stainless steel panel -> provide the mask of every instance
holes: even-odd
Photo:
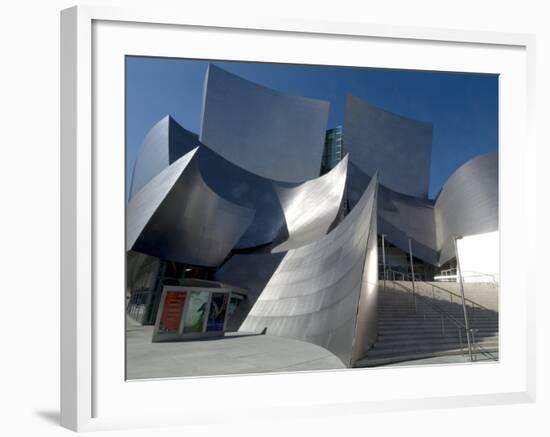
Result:
[[[455,256],[453,241],[454,237],[479,234],[498,230],[498,154],[494,152],[481,155],[467,162],[454,172],[445,184],[436,200],[435,207],[435,218],[437,233],[437,242],[440,253],[439,263],[442,264]]]
[[[127,238],[128,248],[175,261],[212,266],[219,265],[233,248],[255,247],[276,241],[278,246],[287,244],[292,247],[307,244],[325,235],[338,212],[342,199],[345,183],[347,159],[322,177],[301,183],[285,183],[273,181],[250,173],[229,162],[206,147],[202,146],[184,156],[157,175],[132,198],[128,206]],[[166,216],[166,223],[159,222],[161,216]],[[216,235],[220,238],[220,245],[215,242]],[[189,245],[195,245],[194,256]],[[186,241],[176,242],[177,237]],[[289,233],[287,221],[291,228]]]
[[[317,177],[319,175],[329,108],[329,102],[297,96],[288,95],[258,85],[214,66],[210,65],[206,77],[204,91],[200,139],[203,143],[226,159],[244,169],[269,179],[288,182],[300,182]]]
[[[203,146],[199,151],[200,170],[206,184],[223,198],[237,205],[252,209],[255,213],[253,221],[236,245],[236,249],[249,248],[274,243],[263,250],[278,252],[310,243],[325,235],[337,216],[343,198],[347,169],[347,158],[329,172],[321,177],[299,183],[287,183],[270,180],[244,170]]]
[[[380,184],[394,191],[412,196],[426,198],[428,194],[430,174],[432,141],[432,124],[407,118],[384,110],[353,96],[347,96],[344,124],[344,149],[349,153],[351,162],[356,165],[370,177],[379,169]]]
[[[347,156],[329,172],[322,176],[295,186],[282,186],[282,184],[275,184],[275,190],[278,196],[283,211],[286,224],[285,235],[280,236],[277,241],[285,241],[277,245],[270,251],[275,252],[286,251],[315,241],[327,233],[338,214],[343,199],[346,181],[348,158]]]
[[[413,239],[414,255],[420,259],[431,264],[436,265],[439,259],[439,251],[436,240],[434,213],[434,202],[428,199],[414,197],[398,193],[379,184],[378,197],[378,232],[386,235],[386,239],[401,250],[408,252],[408,238]],[[352,207],[356,200],[362,193],[371,179],[351,162],[350,162],[348,180],[348,199]]]
[[[255,212],[253,220],[250,225],[235,246],[237,248],[248,248],[272,243],[277,238],[288,238],[284,213],[278,198],[273,181],[251,173],[235,165],[203,145],[199,152],[199,162],[200,170],[206,184],[221,197],[239,206],[251,209]]]
[[[465,236],[498,230],[498,154],[495,152],[481,155],[468,161],[453,173],[446,183],[435,201],[401,194],[380,185],[378,193],[378,225],[379,233],[384,233],[388,241],[408,253],[408,239],[412,238],[414,255],[425,262],[440,266],[455,256],[453,242],[453,238],[460,235]],[[350,162],[347,183],[347,196],[352,207],[371,179],[355,165]]]
[[[163,170],[176,161],[181,157],[199,145],[198,137],[193,134],[182,127],[170,116],[166,116],[153,126],[146,135],[142,144],[140,145],[134,166],[130,188],[130,199],[154,177]]]
[[[132,250],[165,259],[193,265],[210,266],[220,265],[252,222],[254,211],[234,204],[222,198],[209,188],[204,181],[200,172],[196,149],[185,155],[154,178],[132,198],[128,205],[127,216],[127,250]]]
[[[256,280],[248,280],[248,286],[256,287],[249,295],[259,296],[239,329],[243,332],[261,332],[265,330],[267,335],[277,335],[312,342],[328,349],[334,353],[348,366],[352,365],[355,357],[362,354],[370,344],[358,344],[363,341],[370,342],[376,335],[376,320],[372,320],[376,312],[377,273],[376,248],[376,191],[377,179],[374,178],[356,206],[344,220],[328,234],[313,243],[282,253],[257,255],[240,255],[232,257],[219,271],[216,278],[222,281],[241,285],[247,281],[247,275],[252,275]],[[265,269],[263,278],[258,280],[257,266],[269,264],[269,268]],[[357,315],[359,305],[365,314],[358,320]],[[355,340],[357,352],[353,352],[355,334],[361,337]]]

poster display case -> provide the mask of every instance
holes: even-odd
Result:
[[[216,288],[214,289],[193,287],[171,286],[164,286],[154,329],[152,342],[198,339],[208,337],[223,336],[228,316],[228,305],[231,299],[232,290]]]

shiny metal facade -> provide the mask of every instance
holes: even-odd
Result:
[[[387,240],[403,251],[408,252],[408,241],[411,237],[414,256],[432,265],[440,266],[455,256],[453,242],[453,237],[472,235],[498,230],[498,154],[494,152],[484,154],[470,160],[457,169],[448,180],[435,200],[414,197],[401,194],[380,185],[378,196],[378,228],[380,233],[384,233]],[[355,165],[350,162],[346,189],[351,207],[371,179]]]
[[[435,202],[435,218],[438,250],[440,251],[439,263],[442,264],[455,256],[453,241],[454,237],[474,235],[498,230],[499,225],[498,216],[498,155],[496,151],[478,156],[468,161],[456,170],[446,182]]]
[[[127,250],[132,250],[168,260],[194,265],[213,267],[219,266],[227,256],[252,222],[254,211],[234,204],[224,199],[210,189],[203,179],[199,169],[197,154],[195,149],[182,157],[155,177],[131,199],[128,205],[127,222]]]
[[[263,250],[281,251],[307,244],[325,235],[336,218],[342,202],[347,172],[347,158],[324,176],[301,183],[281,183],[252,174],[231,163],[204,146],[199,146],[162,171],[132,197],[128,205],[127,224],[127,249],[139,251],[165,259],[189,264],[213,267],[219,266],[233,249],[250,248],[267,245]]]
[[[408,252],[408,241],[410,237],[413,241],[415,256],[424,261],[434,265],[438,264],[439,256],[436,239],[434,216],[434,202],[430,200],[401,194],[380,185],[378,193],[378,230],[380,234],[384,234],[389,242],[405,252]],[[350,162],[349,169],[347,191],[349,202],[352,207],[371,179],[355,165]]]
[[[238,205],[254,210],[255,214],[252,222],[236,245],[236,249],[254,248],[265,245],[270,245],[262,249],[279,251],[309,243],[326,234],[336,217],[343,199],[347,169],[347,158],[328,173],[320,177],[300,183],[287,183],[270,180],[247,171],[233,164],[205,146],[199,149],[199,157],[201,173],[208,186],[222,197]]]
[[[127,250],[131,254],[139,253],[189,265],[216,268],[215,279],[248,291],[228,322],[228,329],[282,336],[314,343],[328,349],[349,366],[365,356],[377,335],[378,266],[377,235],[383,232],[386,240],[407,253],[410,238],[416,257],[437,266],[454,257],[452,239],[456,236],[498,230],[498,154],[486,154],[467,162],[451,176],[435,201],[427,198],[430,173],[432,124],[412,120],[383,110],[350,95],[347,101],[343,134],[344,159],[323,176],[319,176],[328,114],[328,102],[281,94],[210,66],[205,81],[200,137],[178,125],[170,116],[160,120],[149,132],[139,150],[134,169],[127,208]],[[139,267],[139,256],[129,261],[129,282]]]
[[[344,120],[344,149],[350,156],[350,160],[368,176],[372,176],[378,169],[380,184],[394,191],[416,197],[427,198],[429,185],[431,161],[432,139],[432,124],[411,119],[386,111],[362,100],[357,97],[349,95],[347,99]]]
[[[326,234],[337,215],[342,201],[346,178],[347,158],[328,173],[315,179],[299,183],[287,183],[275,181],[253,174],[231,163],[196,140],[200,146],[187,159],[196,154],[197,165],[203,184],[219,197],[233,204],[253,211],[252,222],[247,219],[243,222],[244,231],[231,249],[241,249],[269,245],[279,251],[309,243]],[[143,188],[144,193],[136,193],[128,205],[128,240],[133,245],[149,220],[186,166],[185,159],[170,166],[172,170],[164,169],[160,178]],[[162,245],[157,247],[155,253],[165,259],[182,262],[189,257],[180,253],[176,256],[172,250],[163,250]],[[204,212],[174,205],[188,220],[192,215],[203,216]],[[207,265],[214,266],[214,260],[224,261],[214,255]],[[200,221],[195,221],[196,225],[204,226]],[[151,255],[151,244],[146,245]],[[201,227],[195,231],[200,234]],[[194,189],[189,185],[188,190]]]
[[[317,240],[327,233],[337,216],[342,204],[346,182],[348,160],[347,156],[330,171],[321,177],[303,183],[293,187],[276,184],[275,188],[284,214],[286,225],[286,234],[277,240],[284,242],[275,246],[271,251],[276,252],[286,251],[309,243]]]
[[[375,176],[353,210],[340,224],[327,235],[315,242],[280,254],[260,255],[237,255],[217,273],[216,279],[231,283],[244,280],[249,287],[254,285],[261,288],[253,291],[251,295],[259,296],[240,327],[239,332],[264,332],[268,335],[275,335],[293,338],[317,344],[331,351],[348,366],[352,366],[355,360],[363,356],[376,337],[377,284],[378,276],[376,230],[376,206],[377,180]],[[256,270],[263,270],[263,277]]]
[[[288,182],[300,182],[314,178],[319,175],[329,110],[329,102],[285,94],[253,83],[214,66],[210,65],[207,72],[204,89],[200,140],[212,150],[236,165],[260,176],[274,180]]]
[[[132,179],[130,185],[130,198],[142,188],[154,177],[168,166],[199,145],[198,136],[180,126],[171,116],[166,116],[154,125],[148,132],[139,148],[132,175]]]

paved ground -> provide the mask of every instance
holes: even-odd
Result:
[[[266,335],[228,335],[224,338],[194,341],[155,343],[151,342],[153,326],[142,326],[134,324],[127,324],[127,379],[203,376],[251,373],[275,372],[345,368],[342,362],[334,355],[325,349],[312,344],[290,339]]]

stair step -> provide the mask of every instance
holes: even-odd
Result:
[[[391,327],[418,327],[422,326],[427,327],[441,327],[442,323],[441,318],[432,320],[428,319],[425,320],[421,318],[419,319],[413,319],[405,320],[401,319],[387,320],[378,320],[378,328]],[[490,321],[471,321],[470,323],[471,327],[487,327],[491,328],[494,327],[498,327],[498,322]],[[445,326],[450,328],[457,327],[454,323],[449,320],[445,320],[444,323]]]
[[[458,340],[455,342],[451,342],[439,344],[431,344],[411,346],[405,346],[393,348],[379,348],[375,345],[368,353],[367,356],[372,358],[379,357],[386,357],[406,355],[417,353],[425,353],[440,352],[448,350],[460,350],[460,345]],[[488,341],[486,342],[480,342],[477,344],[485,349],[494,349],[498,348],[498,341]],[[463,342],[463,350],[467,351],[467,343]]]
[[[440,332],[436,333],[404,333],[389,335],[378,335],[376,345],[381,344],[405,342],[418,341],[437,341],[445,339],[458,340],[459,338],[457,331],[447,332],[443,337]],[[485,333],[476,333],[476,341],[482,341],[486,339],[491,339],[498,338],[498,332],[492,331]],[[462,332],[462,339],[465,340],[465,336]]]
[[[443,316],[446,320],[448,318],[439,314],[435,315],[427,314],[424,316],[421,312],[420,314],[398,315],[392,316],[386,315],[382,316],[378,315],[378,319],[382,321],[396,321],[403,320],[401,321],[418,320],[440,320]],[[493,322],[497,322],[500,320],[498,318],[486,317],[468,317],[468,320],[473,321]],[[462,314],[455,314],[457,315],[449,314],[453,317],[458,320],[463,320],[464,318]]]
[[[377,340],[364,359],[357,363],[358,368],[438,356],[467,354],[467,338],[462,330],[462,351],[460,347],[459,327],[447,317],[444,318],[444,335],[442,335],[442,315],[428,304],[432,303],[460,323],[464,321],[464,309],[458,296],[451,297],[445,293],[417,284],[416,307],[410,291],[399,289],[400,283],[395,283],[379,294],[378,307],[378,335]],[[489,351],[498,352],[499,338],[499,312],[466,306],[470,324],[475,331],[476,344]],[[475,301],[476,294],[468,293],[467,297]]]
[[[425,338],[419,337],[406,339],[387,341],[379,341],[373,346],[372,350],[380,350],[410,348],[437,347],[440,345],[450,345],[448,344],[460,345],[460,339],[456,336],[452,337],[435,337]],[[484,337],[476,342],[481,345],[486,344],[494,344],[498,343],[498,335],[491,337]],[[463,337],[462,342],[463,346],[467,346],[467,339]]]
[[[382,331],[378,331],[378,341],[385,341],[392,338],[399,339],[403,338],[403,337],[407,338],[415,336],[430,337],[428,336],[441,337],[441,329],[436,330],[432,329],[428,330],[404,330]],[[476,338],[482,338],[498,334],[498,330],[494,329],[488,330],[480,330],[475,333]],[[458,329],[447,329],[446,332],[447,336],[457,336]]]
[[[359,361],[355,365],[355,367],[374,367],[388,364],[421,359],[442,356],[447,356],[464,355],[464,352],[459,349],[455,349],[455,350],[439,351],[415,353],[399,356],[393,356],[374,358],[365,358]],[[498,348],[489,348],[487,352],[498,355]],[[480,354],[477,354],[478,359],[482,359],[484,355]]]

